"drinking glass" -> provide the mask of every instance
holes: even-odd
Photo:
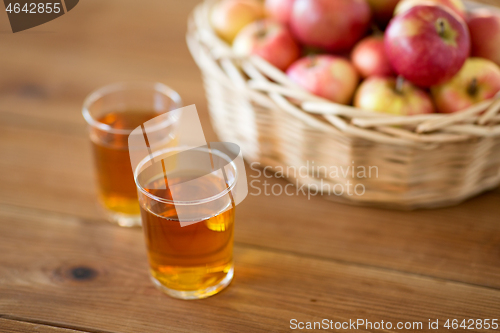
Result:
[[[158,115],[168,113],[161,125],[161,140],[157,140],[155,150],[162,147],[174,146],[179,113],[175,111],[181,107],[181,97],[174,91],[161,83],[132,82],[128,83],[117,83],[100,88],[89,95],[86,99],[83,106],[83,115],[89,126],[89,133],[92,144],[99,195],[100,201],[109,220],[123,226],[129,227],[141,225],[140,211],[134,178],[129,156],[129,146],[128,137],[132,130]]]
[[[183,299],[199,299],[214,295],[229,285],[233,277],[233,237],[235,213],[235,204],[232,191],[236,185],[238,177],[238,164],[224,152],[205,146],[193,148],[179,147],[163,149],[153,153],[138,164],[134,174],[139,196],[143,228],[145,236],[152,280],[157,287],[170,296]]]

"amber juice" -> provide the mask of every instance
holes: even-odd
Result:
[[[232,278],[232,271],[233,263],[232,258],[233,236],[235,211],[229,200],[223,212],[209,218],[200,220],[196,223],[185,226],[181,226],[174,204],[162,204],[160,209],[157,205],[152,210],[153,201],[146,197],[141,201],[141,212],[152,276],[157,284],[168,289],[187,292],[204,291],[203,297],[209,296],[216,293],[225,286],[215,287],[227,280]],[[183,176],[169,178],[168,184],[161,175],[146,186],[148,192],[157,197],[172,200],[172,195],[168,185],[184,182]],[[191,191],[201,196],[211,186],[220,186],[221,182],[217,176],[211,175],[197,182],[195,186],[184,186],[182,191]]]
[[[119,134],[108,131],[104,131],[98,128],[91,128],[91,136],[99,190],[101,200],[105,208],[113,212],[129,215],[139,215],[140,212],[137,195],[137,191],[130,161],[128,145],[128,134]],[[134,110],[118,112],[110,112],[96,119],[99,122],[108,125],[114,130],[132,130],[149,120],[159,115],[155,111]]]

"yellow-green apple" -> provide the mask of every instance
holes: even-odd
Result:
[[[386,26],[393,16],[396,7],[400,0],[367,0],[373,13],[373,17],[376,23],[383,28]]]
[[[362,77],[379,76],[389,76],[394,73],[385,52],[384,41],[383,36],[371,36],[363,39],[355,46],[352,52],[351,59],[354,65]]]
[[[478,58],[469,58],[459,73],[448,82],[442,85],[434,87],[431,89],[438,111],[442,113],[451,113],[462,110],[477,103],[494,97],[500,90],[500,68],[494,63],[486,59]]]
[[[300,48],[287,28],[283,25],[275,21],[268,19],[253,22],[243,29],[236,37],[233,44],[233,49],[236,55],[240,56],[257,55],[261,57],[279,69],[284,71],[296,60],[300,57]]]
[[[266,10],[270,17],[283,24],[288,24],[290,20],[294,2],[296,0],[265,0],[265,6]]]
[[[470,54],[470,35],[465,22],[459,17],[443,7],[435,5],[419,5],[412,8],[392,19],[385,33],[385,45],[386,53],[393,69],[398,73],[415,84],[424,87],[428,87],[443,83],[452,78],[461,68]]]
[[[359,76],[353,65],[346,59],[341,57],[329,55],[320,55],[316,56],[303,57],[289,67],[287,74],[291,80],[310,92],[316,95],[333,101],[342,104],[349,104],[352,100],[353,95],[359,82]]]
[[[290,21],[291,30],[295,36],[302,44],[327,50],[333,52],[340,52],[350,50],[354,45],[365,33],[370,25],[371,17],[371,10],[366,0],[295,0]]]
[[[411,115],[433,113],[435,110],[433,103],[427,92],[413,85],[409,82],[391,77],[370,77],[361,84],[356,93],[354,105],[359,108],[376,112],[392,114],[393,115]]]
[[[257,20],[264,18],[265,14],[264,4],[258,0],[224,0],[217,3],[211,13],[210,21],[212,26],[219,36],[229,43],[231,43],[239,32],[242,29],[247,25]]]
[[[471,36],[472,52],[472,56],[485,58],[494,62],[500,66],[500,12],[496,12],[486,9],[481,9],[471,12],[469,18],[468,23]]]
[[[445,7],[449,9],[458,15],[463,19],[466,20],[467,16],[466,8],[462,0],[402,0],[396,7],[394,13],[395,15],[399,15],[415,6],[425,4],[429,4],[440,5]]]

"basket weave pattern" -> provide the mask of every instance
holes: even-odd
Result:
[[[221,140],[238,143],[248,161],[272,167],[276,170],[308,168],[308,173],[286,175],[295,183],[323,189],[323,195],[328,198],[354,204],[384,206],[403,209],[430,208],[455,204],[489,189],[497,187],[500,182],[500,96],[451,115],[437,114],[410,116],[393,116],[333,103],[309,93],[289,80],[285,74],[258,57],[237,58],[227,44],[218,38],[209,23],[209,14],[214,1],[205,1],[196,8],[190,20],[187,38],[189,48],[203,75],[212,123]],[[363,177],[349,172],[334,177],[327,171],[333,166],[360,168],[378,167],[377,177]],[[363,195],[340,195],[332,190],[337,183],[343,186],[350,184],[362,184],[365,190]]]

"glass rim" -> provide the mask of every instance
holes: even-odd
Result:
[[[165,148],[152,153],[152,156],[148,156],[139,162],[134,171],[134,180],[139,191],[151,199],[163,203],[177,205],[194,205],[208,203],[218,199],[231,192],[237,183],[238,175],[238,169],[232,159],[228,156],[219,150],[206,147],[199,147],[179,146],[177,147]],[[228,161],[234,170],[234,179],[232,183],[220,192],[207,198],[188,201],[178,201],[162,198],[148,192],[138,181],[139,171],[147,162],[151,161],[151,159],[173,151],[185,151],[187,150],[199,150],[214,154]]]
[[[83,104],[82,113],[84,118],[89,125],[97,128],[108,133],[128,135],[132,133],[135,129],[116,129],[109,125],[98,121],[93,117],[90,111],[90,107],[99,99],[109,94],[130,89],[140,89],[149,90],[162,94],[172,100],[175,105],[173,109],[166,111],[167,113],[182,107],[182,100],[180,96],[176,91],[164,84],[159,82],[133,81],[128,82],[117,82],[98,88],[89,94],[85,99]],[[166,121],[155,125],[147,130],[153,131],[170,126],[173,123],[178,120],[180,114],[174,113],[171,114]],[[163,113],[159,113],[158,115],[165,114]]]

